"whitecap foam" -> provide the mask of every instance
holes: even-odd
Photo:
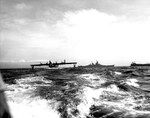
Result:
[[[80,117],[82,118],[86,118],[86,116],[88,116],[90,112],[90,108],[92,105],[99,106],[104,106],[111,109],[115,112],[120,112],[133,115],[136,114],[148,114],[148,111],[142,111],[134,109],[140,104],[133,98],[135,97],[130,93],[122,91],[120,91],[118,87],[114,84],[111,85],[107,87],[104,87],[96,89],[95,89],[88,87],[84,88],[83,93],[81,96],[82,100],[82,101],[77,107],[80,112]],[[142,102],[143,101],[142,99],[140,105],[143,105]]]
[[[32,99],[32,101],[30,100],[23,100],[22,102],[18,103],[16,102],[18,101],[9,101],[8,103],[10,107],[10,112],[11,110],[12,116],[14,118],[49,118],[47,117],[51,118],[49,117],[56,118],[60,118],[59,114],[49,106],[49,102],[46,100],[38,98],[39,99]]]
[[[116,85],[113,85],[107,88],[103,88],[95,89],[88,87],[84,88],[83,92],[84,90],[84,92],[81,97],[83,101],[77,106],[77,107],[80,112],[80,114],[81,118],[86,118],[86,117],[90,112],[90,107],[93,105],[102,105],[103,103],[102,99],[100,98],[102,94],[103,95],[106,91],[111,92],[120,92]]]
[[[54,106],[60,104],[57,102],[57,104],[53,105],[52,104],[52,103],[56,103],[54,100],[49,100],[43,99],[38,96],[34,96],[34,91],[36,88],[37,87],[43,85],[43,86],[48,84],[51,83],[51,82],[47,80],[45,81],[43,77],[27,77],[25,78],[24,78],[16,80],[16,84],[8,85],[7,83],[7,85],[10,89],[14,89],[14,91],[8,91],[6,92],[8,103],[9,104],[11,113],[13,118],[49,118],[60,118],[60,117],[59,113],[55,110],[56,106]],[[37,82],[41,82],[41,84],[37,84]]]
[[[84,79],[90,83],[90,85],[92,85],[94,87],[99,86],[107,81],[106,78],[99,76],[101,75],[93,74],[83,74],[79,76],[79,78]]]
[[[98,99],[101,93],[101,89],[97,90],[92,89],[88,87],[83,90],[84,92],[81,97],[82,99],[82,101],[77,107],[80,112],[80,117],[83,118],[84,118],[89,114],[91,105],[95,104],[94,103],[94,99]]]
[[[115,71],[115,73],[114,71],[115,75],[122,75],[122,73],[120,72]]]
[[[129,86],[139,87],[139,84],[137,84],[138,80],[133,78],[128,79],[126,80],[126,84],[131,85]]]

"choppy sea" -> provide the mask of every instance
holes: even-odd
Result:
[[[6,94],[11,113],[14,118],[150,118],[150,69],[132,68],[104,68],[99,69],[91,68],[80,68],[75,69],[63,69],[47,70],[49,69],[34,71],[29,74],[24,72],[22,73],[24,74],[17,76],[14,75],[23,72],[19,70],[13,70],[5,72],[2,71],[6,84],[10,91],[5,91]],[[13,82],[9,82],[6,80],[10,80],[13,79]],[[8,75],[13,74],[10,76],[5,76],[4,74]]]

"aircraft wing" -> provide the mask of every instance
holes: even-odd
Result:
[[[56,65],[60,65],[73,64],[77,64],[77,62],[62,62],[60,63],[53,63]]]

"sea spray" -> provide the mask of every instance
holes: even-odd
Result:
[[[44,118],[42,117],[51,118],[58,118],[60,117],[59,113],[55,110],[56,106],[56,104],[55,103],[55,108],[52,104],[56,102],[53,100],[49,100],[43,99],[39,96],[34,96],[34,90],[39,86],[49,86],[48,84],[52,83],[51,82],[51,81],[44,80],[44,78],[42,77],[27,77],[25,78],[24,78],[16,80],[16,84],[10,85],[7,86],[10,88],[15,90],[13,91],[8,91],[6,92],[8,101],[13,118]]]

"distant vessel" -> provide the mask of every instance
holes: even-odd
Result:
[[[150,63],[142,64],[138,64],[134,62],[132,62],[130,66],[150,66]]]
[[[114,65],[103,65],[98,63],[100,62],[96,61],[95,65],[93,62],[90,64],[86,66],[90,67],[114,67]]]

